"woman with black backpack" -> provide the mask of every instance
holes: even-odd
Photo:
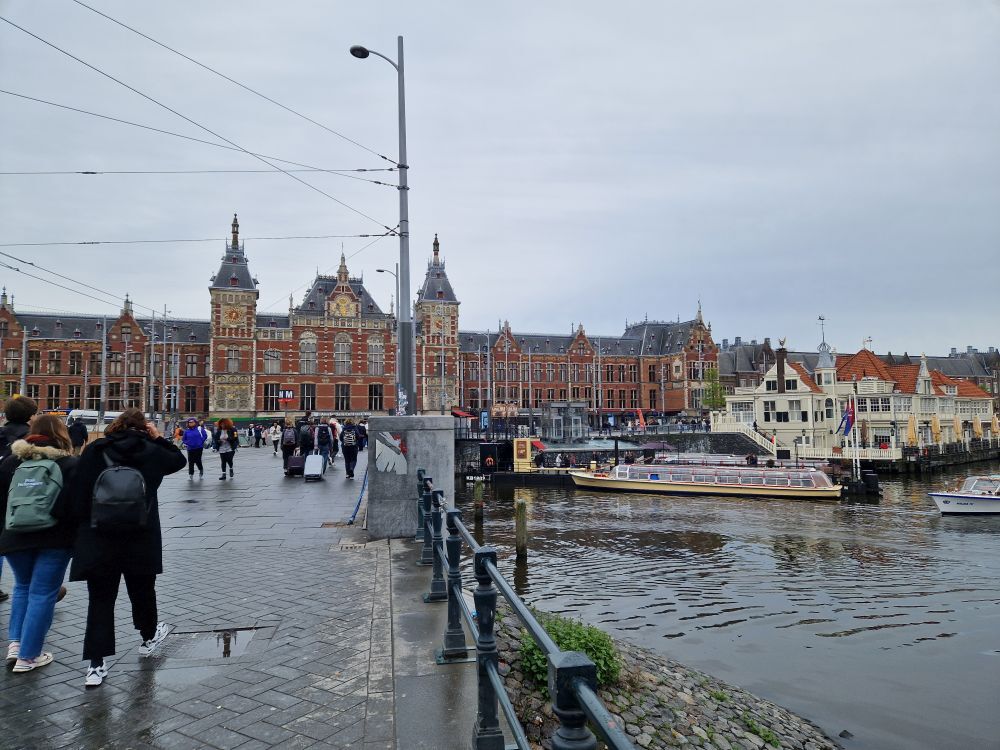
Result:
[[[158,509],[157,490],[164,477],[186,467],[185,456],[136,408],[127,408],[106,428],[104,437],[90,444],[79,459],[74,486],[74,504],[79,523],[69,580],[87,580],[89,605],[82,657],[90,662],[85,681],[87,687],[99,686],[109,673],[104,658],[115,653],[114,612],[120,581],[124,577],[132,609],[133,623],[141,635],[140,656],[149,656],[168,634],[167,623],[158,622],[155,589],[156,575],[162,573],[162,541]]]
[[[76,530],[71,511],[70,491],[77,459],[71,455],[72,445],[66,427],[58,417],[50,415],[35,416],[28,434],[11,444],[12,454],[0,464],[0,518],[4,527],[0,536],[0,553],[4,554],[14,573],[15,584],[9,617],[7,663],[14,663],[13,672],[22,673],[52,663],[53,655],[42,650],[72,551]]]

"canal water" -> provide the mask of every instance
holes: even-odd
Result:
[[[845,747],[872,750],[1000,748],[1000,517],[941,517],[926,491],[956,484],[966,472],[950,472],[923,479],[882,479],[883,497],[878,504],[816,504],[804,501],[614,494],[558,488],[486,488],[485,519],[476,535],[498,548],[501,566],[524,600],[544,610],[575,615],[620,637],[736,684],[811,719],[835,739],[845,729],[854,737],[839,740]],[[527,500],[530,546],[527,567],[514,564],[513,500]],[[472,529],[472,486],[459,490],[457,504]],[[972,472],[1000,472],[1000,464],[978,464]]]

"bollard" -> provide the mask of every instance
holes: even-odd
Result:
[[[442,507],[444,494],[442,490],[433,490],[433,509],[431,516],[433,526],[432,539],[432,559],[433,573],[430,591],[422,597],[425,603],[444,601],[448,598],[446,585],[443,574],[443,564],[438,549],[443,543],[442,527],[443,523],[443,511]]]
[[[528,541],[526,503],[525,499],[519,499],[515,501],[515,536],[516,556],[520,559],[526,558]]]
[[[478,524],[482,524],[484,509],[484,493],[485,485],[481,480],[477,480],[474,485],[473,493],[474,511],[474,521]]]
[[[462,577],[460,567],[462,539],[458,531],[457,522],[461,520],[461,514],[459,510],[452,509],[447,511],[447,526],[449,533],[446,543],[448,562],[447,591],[448,599],[448,621],[443,641],[443,647],[437,654],[437,664],[469,661],[466,640],[461,618]]]
[[[587,726],[587,715],[581,708],[573,690],[573,684],[578,681],[583,681],[596,691],[596,666],[585,654],[577,652],[561,652],[548,655],[548,687],[554,712],[561,724],[552,737],[552,750],[597,750],[597,740]]]
[[[433,564],[434,554],[432,544],[432,533],[431,529],[432,519],[431,509],[433,492],[429,487],[429,480],[425,480],[425,489],[421,496],[422,510],[424,522],[423,543],[420,559],[416,565],[424,566]]]
[[[491,663],[495,668],[498,663],[498,654],[494,633],[497,599],[497,592],[486,566],[489,562],[495,567],[497,558],[495,548],[482,546],[474,555],[474,573],[478,583],[473,595],[479,624],[476,646],[477,650],[477,718],[474,724],[472,750],[505,750],[504,738],[498,722],[498,700],[489,677],[488,667]]]

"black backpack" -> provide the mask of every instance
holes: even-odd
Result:
[[[355,446],[357,443],[357,434],[354,428],[345,428],[342,435],[342,441],[344,445],[348,447]]]
[[[106,532],[119,532],[136,531],[147,528],[150,514],[150,502],[147,496],[145,479],[139,470],[130,466],[115,464],[105,451],[102,456],[108,466],[98,476],[93,489],[91,516],[91,528]]]
[[[331,442],[331,432],[329,426],[325,425],[321,425],[317,427],[316,436],[316,441],[319,446],[328,446]]]

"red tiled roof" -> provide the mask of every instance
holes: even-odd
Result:
[[[957,396],[969,398],[983,398],[988,399],[992,397],[972,382],[961,379],[951,378],[936,370],[930,372],[932,382],[941,395],[945,395],[944,386],[951,386],[955,387]]]
[[[812,392],[821,393],[822,391],[807,372],[801,363],[789,362],[787,364],[798,374],[801,380]]]
[[[897,385],[895,386],[900,392],[905,393],[912,394],[916,393],[916,388],[920,367],[917,363],[908,365],[897,365],[889,366],[888,369]]]
[[[863,349],[853,355],[838,355],[836,364],[837,370],[837,379],[843,381],[860,380],[866,377],[876,377],[885,381],[890,381],[894,380],[886,365],[875,355],[867,349]]]

